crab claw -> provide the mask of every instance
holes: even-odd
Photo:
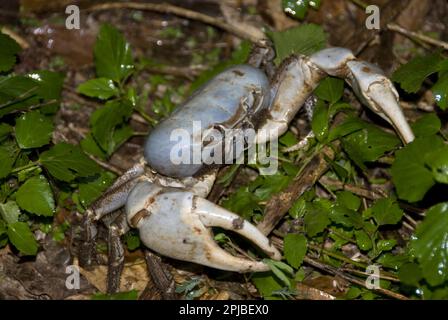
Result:
[[[405,143],[411,143],[414,139],[414,135],[409,125],[404,116],[399,104],[399,96],[391,81],[387,78],[379,68],[369,63],[355,60],[347,62],[347,66],[352,76],[348,80],[357,94],[365,103],[370,109],[382,117],[392,125]]]
[[[238,272],[257,272],[270,270],[268,266],[260,261],[254,261],[233,256],[220,248],[214,240],[210,227],[219,227],[237,232],[254,243],[272,259],[281,259],[281,254],[257,228],[235,214],[191,193],[177,189],[161,187],[146,181],[140,183],[132,190],[127,201],[126,210],[128,222],[131,226],[139,229],[142,242],[149,248],[165,256],[180,260],[188,261],[222,270]]]

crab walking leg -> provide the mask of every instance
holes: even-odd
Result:
[[[242,234],[260,246],[271,258],[278,259],[282,256],[257,229],[245,220],[243,224],[237,216],[197,196],[191,192],[158,186],[148,181],[144,181],[135,186],[129,196],[126,206],[127,222],[132,226],[139,229],[142,242],[149,248],[165,256],[180,260],[192,262],[215,268],[229,271],[242,272],[267,271],[269,267],[262,262],[236,257],[221,249],[214,240],[210,227],[215,226],[229,227],[229,222],[233,221],[244,227],[240,230],[231,229]]]
[[[399,96],[392,83],[379,68],[366,62],[358,61],[350,50],[342,48],[330,48],[318,52],[309,57],[304,56],[292,57],[285,62],[274,80],[273,93],[273,99],[269,113],[270,117],[260,129],[257,136],[257,143],[263,143],[286,132],[289,123],[324,76],[329,75],[345,79],[353,88],[357,95],[364,104],[392,124],[404,143],[409,143],[415,138],[407,122],[399,105]]]
[[[95,254],[95,242],[97,234],[97,229],[94,222],[99,220],[104,216],[124,206],[128,195],[131,190],[138,182],[138,178],[142,176],[144,172],[143,164],[138,164],[130,169],[120,177],[114,183],[99,199],[95,201],[85,213],[83,219],[81,228],[82,232],[83,241],[80,247],[80,265],[85,267],[92,265],[92,260]]]

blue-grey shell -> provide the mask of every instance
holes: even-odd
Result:
[[[209,128],[217,124],[224,124],[228,121],[234,121],[235,117],[241,114],[241,101],[246,100],[246,104],[253,107],[254,98],[253,91],[261,92],[263,96],[262,104],[258,110],[268,107],[270,97],[269,82],[265,74],[260,70],[248,65],[239,65],[228,69],[216,76],[197,91],[185,102],[179,106],[169,117],[159,123],[151,132],[146,141],[144,155],[148,164],[159,173],[173,177],[186,177],[195,175],[203,166],[202,164],[194,164],[188,163],[174,164],[170,159],[171,150],[179,144],[179,140],[170,141],[171,133],[176,129],[185,129],[189,134],[192,142],[193,121],[200,121],[202,130]],[[189,151],[192,156],[193,148],[192,143],[185,143],[180,149]]]

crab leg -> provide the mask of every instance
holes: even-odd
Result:
[[[350,50],[342,48],[329,48],[316,53],[309,57],[303,56],[296,56],[285,61],[276,76],[272,93],[273,99],[270,110],[270,117],[260,129],[256,142],[261,143],[281,135],[287,131],[288,125],[307,98],[314,90],[322,79],[327,75],[343,78],[350,84],[361,101],[373,111],[391,123],[404,143],[409,143],[415,138],[408,124],[398,103],[399,97],[392,83],[379,68],[366,62],[358,61]]]
[[[223,270],[241,272],[268,271],[269,267],[261,261],[254,261],[233,256],[220,248],[214,240],[210,227],[216,226],[232,230],[240,234],[257,245],[270,257],[274,259],[280,259],[281,255],[276,248],[271,245],[268,239],[257,230],[255,226],[243,220],[238,216],[188,191],[178,191],[180,189],[164,188],[147,181],[138,184],[130,193],[126,207],[127,218],[130,225],[139,229],[142,242],[149,248],[165,256],[180,260],[192,262]]]

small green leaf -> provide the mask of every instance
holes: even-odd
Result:
[[[337,193],[337,199],[336,199],[338,204],[343,206],[349,209],[356,211],[360,208],[361,204],[361,199],[352,193],[348,191],[342,191]]]
[[[141,242],[138,233],[128,232],[124,237],[128,250],[133,251],[140,247]]]
[[[257,273],[253,275],[252,280],[262,296],[266,298],[267,297],[271,297],[273,292],[274,292],[283,288],[285,286],[280,283],[280,282],[278,278],[273,276],[272,273],[268,272],[263,272],[265,273]]]
[[[53,124],[51,120],[43,115],[37,110],[35,110],[26,113],[19,117],[16,122],[15,133],[17,142],[20,148],[24,149],[33,148],[37,148],[47,144],[50,142],[51,137],[53,130]]]
[[[8,225],[7,233],[10,241],[22,254],[27,255],[36,255],[38,247],[37,243],[32,232],[27,224],[23,222],[17,222]]]
[[[433,94],[437,104],[442,110],[446,110],[448,107],[448,72],[442,72],[444,73],[439,73],[439,78],[435,85],[432,88]]]
[[[100,172],[100,167],[93,161],[84,154],[78,146],[72,145],[65,143],[59,143],[51,148],[51,149],[41,154],[39,160],[42,165],[49,171],[51,175],[60,180],[65,181],[71,181],[78,177],[85,177],[92,176]]]
[[[98,77],[104,77],[119,82],[129,75],[134,70],[133,60],[130,46],[126,41],[122,34],[115,28],[109,25],[102,25],[94,48],[94,53],[96,70]]]
[[[383,240],[379,240],[376,245],[378,250],[381,251],[388,251],[392,250],[395,246],[397,242],[393,239],[387,239]]]
[[[441,63],[443,59],[439,53],[435,53],[422,57],[417,57],[412,60],[406,64],[401,66],[392,76],[392,80],[399,83],[404,90],[409,93],[416,93],[420,89],[423,82],[428,76],[436,72],[440,71],[441,67]]]
[[[17,222],[20,214],[21,213],[19,207],[18,207],[16,202],[12,201],[9,201],[3,204],[0,204],[0,212],[1,216],[6,223],[11,224]]]
[[[38,90],[37,88],[36,94],[41,98],[47,100],[59,100],[61,96],[62,88],[63,87],[64,75],[60,73],[46,70],[39,71],[34,71],[26,76],[33,79],[39,84]]]
[[[4,178],[5,177],[11,172],[13,165],[15,161],[15,157],[16,153],[12,147],[8,145],[0,145],[0,178]]]
[[[261,211],[260,205],[259,207],[258,203],[258,199],[252,192],[248,191],[247,187],[242,187],[235,192],[231,194],[229,198],[223,201],[222,201],[221,205],[225,208],[240,215],[246,219],[250,219],[254,213],[255,209]]]
[[[344,81],[340,79],[332,77],[327,77],[321,82],[314,92],[319,98],[324,100],[332,104],[336,103],[338,101],[342,98],[344,87]]]
[[[298,234],[287,234],[284,239],[284,251],[285,257],[287,261],[292,267],[297,268],[301,265],[307,250],[307,240],[304,235]]]
[[[438,182],[448,184],[448,146],[443,146],[442,148],[436,149],[428,153],[425,157],[425,163],[432,171],[434,179]]]
[[[373,217],[376,222],[379,226],[384,225],[391,224],[395,224],[399,222],[402,218],[403,212],[396,202],[389,198],[383,198],[376,201],[372,207],[372,211]]]
[[[1,141],[5,138],[13,131],[13,127],[5,123],[0,123],[0,141]]]
[[[364,163],[375,161],[387,152],[392,150],[401,143],[397,137],[382,130],[373,125],[366,123],[364,129],[355,132],[347,136],[342,139],[344,149],[352,160],[361,168],[364,169],[365,167]]]
[[[52,191],[49,184],[47,180],[44,176],[40,175],[29,179],[20,187],[16,194],[16,200],[19,206],[23,209],[29,212],[39,215],[48,216],[52,216],[55,209],[55,205],[53,196]]]
[[[367,233],[363,230],[356,230],[355,232],[356,242],[359,248],[364,251],[368,251],[372,249],[372,242],[370,238]]]
[[[263,179],[260,187],[256,189],[254,193],[256,197],[260,200],[267,200],[273,195],[283,190],[290,183],[292,178],[278,173],[279,174],[259,176],[257,179]]]
[[[365,122],[361,121],[358,117],[352,116],[350,116],[342,123],[331,130],[328,137],[328,141],[332,141],[339,138],[352,134],[364,128],[365,128]]]
[[[421,200],[429,189],[435,184],[435,181],[432,172],[426,167],[426,156],[432,152],[443,149],[445,146],[443,140],[437,136],[429,136],[425,137],[417,138],[411,143],[395,153],[396,158],[391,168],[392,179],[397,191],[399,198],[407,201],[414,202]]]
[[[86,208],[104,192],[113,182],[116,176],[110,172],[102,171],[99,175],[89,178],[79,184],[79,199],[83,207]]]
[[[420,281],[423,277],[422,272],[420,268],[417,264],[413,263],[407,263],[400,267],[398,274],[398,276],[401,282],[407,285],[418,287]]]
[[[11,76],[0,78],[0,117],[13,111],[20,110],[27,108],[31,105],[39,102],[39,98],[36,92],[39,90],[39,82],[26,76],[19,76]]]
[[[87,96],[101,99],[106,100],[112,97],[119,95],[119,90],[111,79],[103,78],[95,78],[97,79],[92,79],[85,82],[79,85],[77,89],[78,92]]]
[[[421,137],[430,136],[436,134],[440,131],[441,127],[441,122],[439,117],[434,113],[430,113],[425,115],[420,118],[414,123],[412,125],[412,130],[417,137]]]
[[[91,118],[92,133],[94,138],[102,149],[108,154],[112,153],[116,146],[116,143],[114,139],[114,135],[118,126],[123,124],[131,115],[133,110],[132,105],[127,101],[110,101],[105,104],[105,106],[95,111]]]
[[[13,67],[16,62],[16,57],[17,53],[19,53],[21,49],[17,42],[7,35],[0,33],[0,72],[7,72]]]
[[[329,112],[327,104],[322,100],[318,100],[318,101],[313,112],[313,116],[312,120],[311,125],[312,130],[316,137],[318,141],[323,141],[328,134],[329,122]]]
[[[341,205],[334,205],[331,209],[329,216],[332,221],[345,227],[349,228],[353,227],[358,229],[363,226],[363,220],[360,214],[357,212]]]
[[[383,266],[384,267],[390,268],[396,270],[397,270],[404,264],[409,261],[409,257],[406,255],[398,255],[390,253],[385,253],[378,258],[377,262]]]
[[[415,237],[411,242],[414,253],[420,263],[423,275],[431,286],[436,286],[448,281],[448,201],[434,206],[429,209],[423,222],[419,224],[416,230]]]
[[[275,63],[278,65],[286,58],[293,54],[301,54],[308,55],[325,48],[327,36],[322,27],[314,24],[302,24],[301,26],[295,27],[284,31],[268,33],[268,36],[273,40],[276,51],[276,56]]]
[[[326,207],[319,202],[314,202],[312,203],[307,203],[307,208],[306,213],[304,219],[305,227],[306,233],[307,231],[308,236],[313,237],[325,230],[326,227],[330,224],[329,213],[329,208]]]
[[[138,291],[136,290],[130,290],[132,291],[124,292],[120,292],[112,294],[106,294],[98,293],[93,295],[91,299],[94,300],[137,300],[138,298]]]

